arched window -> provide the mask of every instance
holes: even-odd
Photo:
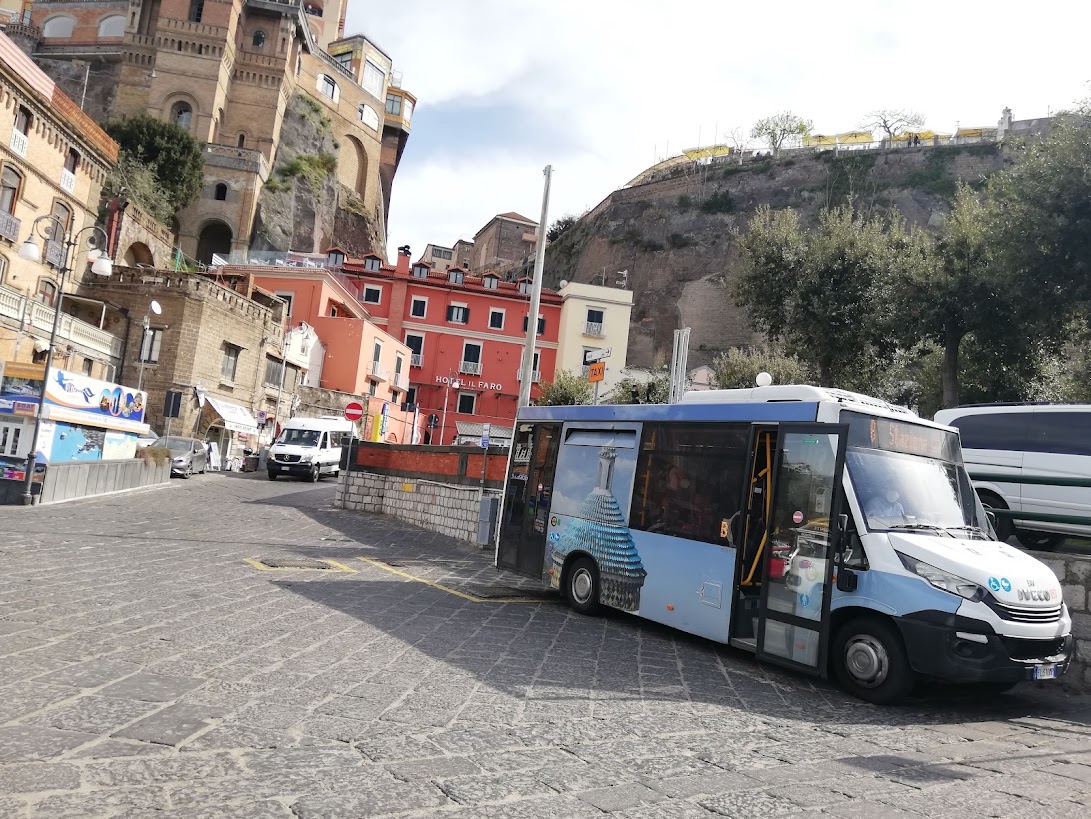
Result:
[[[189,130],[192,118],[192,108],[187,102],[176,102],[171,109],[171,121],[183,128]]]
[[[237,147],[241,148],[245,147],[246,138],[245,134],[241,133],[238,136]]]
[[[228,186],[224,183],[219,183],[215,186],[214,193],[214,198],[219,201],[226,201],[228,189]]]
[[[15,207],[20,195],[24,177],[11,166],[5,166],[0,177],[0,212],[14,215]]]
[[[0,255],[0,286],[4,283],[6,274],[7,264],[7,260],[5,256]]]
[[[339,91],[336,82],[328,75],[323,74],[318,77],[317,87],[320,92],[328,98],[336,102],[339,97]]]
[[[56,218],[62,227],[63,232],[67,235],[72,226],[72,210],[65,203],[60,200],[55,200],[52,208],[51,215]],[[59,240],[63,237],[57,236],[53,239]]]
[[[125,27],[125,20],[123,15],[110,15],[101,19],[98,25],[98,37],[120,37],[124,35]]]
[[[260,29],[255,31],[252,37],[252,44],[254,48],[259,49],[263,48],[266,40],[266,33]]]
[[[48,306],[53,307],[55,301],[57,290],[56,284],[52,281],[45,278],[40,278],[38,284],[38,288],[35,296],[35,300]]]
[[[45,21],[42,30],[42,36],[45,38],[70,38],[73,33],[75,25],[75,18],[67,15],[59,15],[51,18]]]
[[[379,120],[378,115],[374,108],[366,104],[361,104],[358,109],[358,116],[361,122],[370,128],[377,131],[379,126]]]

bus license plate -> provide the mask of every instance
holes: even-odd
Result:
[[[1039,665],[1034,667],[1034,679],[1038,680],[1053,679],[1057,677],[1057,664],[1049,664],[1047,665]]]

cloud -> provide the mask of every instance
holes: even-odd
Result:
[[[721,141],[732,127],[748,128],[759,117],[787,108],[812,119],[820,133],[854,129],[869,109],[901,106],[925,112],[930,128],[995,124],[1003,107],[1011,106],[1017,119],[1043,115],[1086,95],[1082,35],[1091,17],[1083,5],[1066,4],[1062,26],[1054,14],[1021,14],[1017,19],[996,6],[962,3],[944,5],[941,18],[920,3],[872,2],[859,9],[797,2],[745,6],[701,0],[681,4],[649,0],[523,0],[516,4],[484,0],[459,3],[419,1],[374,8],[350,7],[345,31],[368,33],[391,55],[407,89],[419,97],[412,133],[395,182],[390,218],[390,245],[448,243],[478,230],[493,214],[514,209],[536,218],[540,211],[542,166],[555,166],[551,217],[588,208],[655,161],[693,145]]]

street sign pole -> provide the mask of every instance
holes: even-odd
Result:
[[[481,482],[482,498],[483,498],[486,485],[487,466],[489,439],[491,427],[490,423],[485,422],[482,426],[480,445],[483,449],[483,462]]]
[[[530,405],[534,366],[534,355],[540,305],[544,265],[548,211],[552,170],[551,165],[547,165],[543,172],[545,177],[541,216],[537,231],[536,253],[530,303],[527,321],[527,333],[524,345],[517,410]]]

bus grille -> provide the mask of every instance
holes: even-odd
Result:
[[[300,462],[301,456],[297,455],[276,455],[275,460],[286,463],[295,463]]]
[[[1034,609],[1003,604],[991,597],[988,601],[989,607],[1002,619],[1015,622],[1030,623],[1052,623],[1060,620],[1062,607],[1058,606],[1054,608],[1044,609]]]

